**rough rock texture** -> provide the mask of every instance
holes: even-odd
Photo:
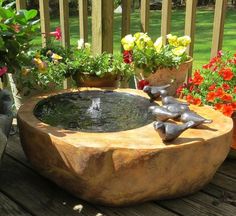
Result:
[[[125,205],[150,200],[154,200],[178,197],[184,195],[192,193],[198,190],[210,181],[217,169],[226,157],[229,151],[232,138],[232,120],[220,113],[208,107],[190,107],[201,115],[209,119],[213,119],[213,123],[205,126],[200,126],[196,129],[190,129],[184,132],[181,136],[171,143],[167,144],[163,143],[151,124],[136,129],[118,132],[102,133],[94,133],[78,132],[63,130],[44,124],[34,117],[32,111],[36,104],[42,97],[37,97],[24,104],[20,109],[18,113],[18,121],[21,140],[24,150],[30,161],[39,172],[70,192],[81,198],[91,202],[114,206]],[[138,90],[124,89],[116,91],[140,95],[146,97],[144,93]]]

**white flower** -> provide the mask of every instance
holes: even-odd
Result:
[[[135,36],[134,38],[131,34],[126,35],[124,38],[122,38],[121,42],[124,48],[124,50],[128,50],[129,51],[133,49],[135,40]]]
[[[78,49],[80,49],[84,48],[84,39],[83,38],[79,40],[78,41]]]

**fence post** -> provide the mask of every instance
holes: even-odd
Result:
[[[213,57],[217,55],[218,50],[222,49],[223,35],[224,29],[224,25],[225,15],[227,4],[227,0],[216,0],[215,9],[214,19],[213,32],[212,42],[211,57]]]
[[[171,20],[172,4],[172,0],[164,0],[166,1],[162,1],[162,10],[161,27],[161,35],[163,39],[163,43],[166,44],[166,39],[167,41],[166,35],[170,33],[171,24]]]
[[[131,7],[131,0],[123,0],[121,1],[122,11],[122,21],[121,32],[121,36],[122,38],[126,35],[130,33],[130,23]]]
[[[17,11],[22,9],[26,9],[26,0],[16,0],[16,7]]]
[[[49,6],[49,0],[39,0],[40,17],[41,28],[42,38],[42,47],[45,47],[50,41],[50,23]]]
[[[79,0],[78,4],[79,8],[79,17],[80,33],[80,38],[85,40],[83,41],[87,42],[88,40],[88,0]]]
[[[187,51],[188,55],[192,56],[193,57],[194,42],[195,38],[195,30],[196,16],[197,0],[190,0],[186,1],[186,7],[185,24],[185,35],[187,35],[191,37],[191,44],[188,46]],[[187,81],[189,76],[190,77],[192,73],[192,68],[190,68],[187,75]]]
[[[112,0],[95,0],[97,1],[92,1],[92,40],[93,54],[99,54],[105,51],[111,53],[113,53],[113,12],[114,8],[113,4],[114,4]]]
[[[149,28],[149,16],[150,4],[150,0],[141,0],[141,6],[140,10],[141,14],[141,31],[144,32],[148,32]]]

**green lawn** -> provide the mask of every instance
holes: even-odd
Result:
[[[211,10],[198,9],[197,13],[196,28],[195,42],[194,51],[194,67],[197,68],[204,64],[209,60],[212,40],[213,18],[213,11]],[[236,10],[230,9],[226,13],[225,30],[224,35],[223,50],[228,50],[235,51],[236,45]],[[171,33],[176,34],[180,36],[184,34],[184,30],[185,10],[172,10],[172,20]],[[150,18],[150,28],[149,35],[154,39],[160,36],[161,20],[161,11],[151,11]],[[121,15],[115,14],[114,19],[114,51],[119,53],[120,49],[121,20]],[[70,17],[70,23],[71,41],[72,45],[76,45],[77,41],[79,38],[79,21],[78,17]],[[131,20],[131,32],[134,33],[140,30],[140,19],[139,12],[137,11],[132,13]],[[51,26],[53,31],[59,24],[59,19],[51,19]],[[41,41],[40,36],[34,40],[35,45],[40,47]],[[91,16],[89,19],[89,41],[91,41]]]

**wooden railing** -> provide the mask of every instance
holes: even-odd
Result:
[[[92,41],[93,53],[101,53],[105,51],[113,53],[113,14],[114,8],[112,0],[92,0]],[[212,57],[216,55],[218,50],[222,48],[225,14],[226,10],[227,0],[216,0],[214,18],[211,54]],[[192,42],[188,49],[188,55],[193,56],[196,16],[197,0],[186,0],[185,30],[185,34],[190,36],[192,38]],[[60,25],[62,32],[62,45],[66,47],[70,45],[69,18],[69,0],[59,0],[60,12]],[[49,42],[50,23],[49,4],[49,0],[39,0],[39,7],[41,23],[41,31],[45,34],[42,34],[42,46],[45,46]],[[161,36],[164,36],[171,32],[171,24],[172,0],[162,0]],[[80,38],[82,38],[86,41],[88,40],[88,14],[87,10],[88,4],[87,0],[78,0],[79,7]],[[131,0],[122,0],[122,11],[121,34],[122,37],[130,32],[131,6]],[[141,18],[141,31],[148,32],[149,28],[149,8],[150,0],[141,0],[140,16]],[[16,0],[17,10],[26,8],[26,0]],[[164,43],[166,39],[163,37]]]

